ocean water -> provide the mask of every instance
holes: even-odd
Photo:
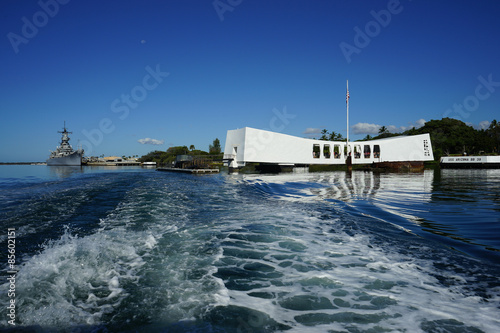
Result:
[[[0,283],[0,330],[20,329],[24,332],[410,332],[499,332],[500,325],[500,170],[427,170],[422,173],[327,172],[268,175],[195,175],[170,173],[132,167],[108,168],[62,168],[42,166],[0,166],[0,263],[3,279]],[[8,254],[8,228],[15,230],[15,278],[13,296]],[[16,303],[14,312],[7,308],[13,299]],[[8,315],[14,313],[14,321]]]

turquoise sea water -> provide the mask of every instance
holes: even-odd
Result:
[[[4,278],[0,285],[0,299],[4,313],[0,313],[0,328],[11,329],[8,306],[15,299],[15,328],[39,332],[427,332],[497,332],[500,328],[500,170],[431,170],[411,174],[359,172],[298,173],[273,175],[196,175],[167,173],[133,167],[105,168],[79,168],[36,166],[0,166],[0,247],[0,265]],[[9,297],[8,228],[15,229],[15,295]]]

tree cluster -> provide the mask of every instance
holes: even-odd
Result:
[[[216,138],[213,142],[209,147],[209,152],[204,151],[200,150],[196,150],[194,145],[190,145],[189,150],[187,146],[179,146],[169,147],[166,151],[162,151],[156,150],[148,153],[139,158],[139,162],[155,162],[160,165],[169,165],[176,160],[177,155],[205,156],[210,154],[217,155],[221,153],[220,141]]]
[[[331,133],[329,132],[325,129],[324,128],[321,132],[322,136],[318,139],[320,140],[335,141],[345,141],[345,138],[343,138],[342,134],[338,133],[335,133],[333,130]]]
[[[218,138],[216,138],[213,142],[213,144],[209,145],[209,153],[212,154],[219,154],[221,153],[221,149],[220,142]]]
[[[435,158],[437,159],[444,155],[457,154],[467,154],[471,155],[486,154],[498,154],[498,149],[500,146],[500,125],[495,119],[491,122],[489,128],[477,130],[461,121],[453,118],[444,118],[440,120],[433,120],[426,122],[423,127],[416,129],[414,128],[402,134],[410,135],[428,133],[430,134]]]
[[[371,140],[400,135],[414,135],[428,133],[430,134],[435,160],[438,160],[442,156],[453,154],[466,154],[470,155],[485,154],[498,154],[500,146],[500,124],[495,120],[492,121],[487,129],[482,129],[478,130],[457,119],[449,118],[444,118],[440,120],[431,120],[426,122],[424,126],[417,129],[413,128],[402,133],[390,133],[385,126],[380,127],[379,136],[373,137],[368,135],[363,140]]]

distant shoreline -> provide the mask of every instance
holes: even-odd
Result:
[[[0,165],[46,165],[46,162],[0,162]]]

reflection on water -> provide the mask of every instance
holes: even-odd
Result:
[[[365,198],[374,196],[380,187],[380,175],[370,172],[354,172],[349,174],[342,171],[337,172],[319,173],[285,174],[271,175],[243,175],[245,182],[251,183],[258,185],[256,190],[262,190],[264,194],[290,200],[305,200],[309,199],[314,200],[320,199],[349,201],[360,197]]]
[[[485,196],[491,199],[496,206],[496,210],[500,209],[500,169],[445,169],[435,173],[437,181],[433,185],[433,200],[449,201],[450,200],[458,200],[468,202],[476,202]]]
[[[264,175],[243,175],[246,182],[258,184],[266,190],[267,194],[285,199],[313,199],[336,200],[348,202],[378,198],[398,198],[401,193],[412,201],[430,200],[434,175],[430,169],[422,173],[401,174],[397,173],[378,173],[363,171],[355,171],[351,173],[342,171],[319,173]]]
[[[286,200],[305,201],[323,200],[335,203],[342,202],[359,214],[372,217],[398,226],[412,232],[437,241],[464,252],[474,255],[500,261],[500,170],[438,170],[426,170],[421,173],[378,173],[362,171],[295,174],[269,175],[246,175],[245,182],[255,183],[257,188],[268,195]]]
[[[375,197],[381,185],[380,179],[380,175],[372,172],[356,172],[350,173],[340,172],[338,173],[316,175],[318,176],[311,180],[326,186],[322,188],[312,189],[311,193],[320,198],[347,201],[363,198],[370,198]]]
[[[478,250],[487,249],[486,255],[492,260],[500,262],[500,169],[446,169],[436,171],[432,192],[432,205],[430,214],[422,224],[423,230],[453,239],[453,247],[458,242],[470,244],[466,251],[477,255],[481,255]]]
[[[48,169],[51,176],[54,176],[58,178],[66,178],[76,174],[83,173],[83,167],[81,166],[47,166]]]
[[[17,184],[20,182],[42,182],[48,180],[53,180],[66,179],[70,177],[85,174],[128,172],[153,172],[156,170],[152,169],[143,168],[140,166],[58,166],[36,165],[0,165],[0,184]]]
[[[19,272],[16,277],[16,328],[40,332],[69,331],[102,332],[278,332],[496,332],[500,324],[498,313],[500,297],[498,266],[463,256],[440,245],[446,243],[462,250],[477,249],[480,257],[494,251],[435,233],[435,224],[441,224],[452,229],[451,233],[486,245],[468,229],[456,229],[460,221],[448,204],[467,206],[486,217],[497,217],[495,194],[499,182],[490,176],[475,200],[439,200],[447,194],[453,199],[454,194],[446,189],[446,176],[427,171],[419,174],[375,174],[371,172],[264,175],[209,175],[171,174],[139,169],[112,171],[86,168],[72,177],[53,179],[44,166],[44,179],[9,181],[0,178],[0,220],[5,229],[16,228],[16,256]],[[6,280],[0,284],[0,303],[7,304],[10,283]],[[475,227],[492,234],[492,224],[482,223]],[[473,176],[465,182],[479,182],[483,176]],[[8,327],[5,315],[0,321],[0,328]],[[5,272],[8,263],[5,256],[1,261]],[[5,242],[7,235],[2,233],[0,243]],[[458,185],[450,185],[455,190],[462,192]],[[427,240],[435,236],[439,243]]]

